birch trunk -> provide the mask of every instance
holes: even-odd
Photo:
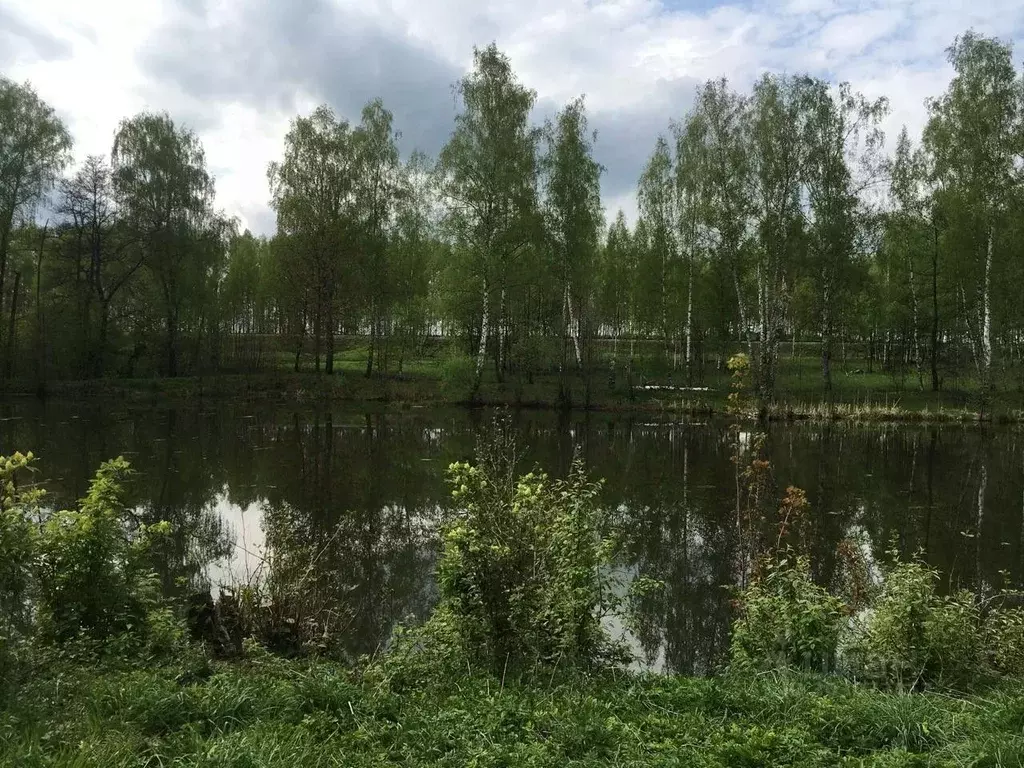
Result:
[[[693,381],[692,370],[693,366],[692,345],[692,325],[693,303],[693,255],[691,250],[690,258],[688,282],[688,290],[685,333],[685,358],[686,366],[687,386],[692,386]]]
[[[505,353],[505,348],[507,336],[507,326],[504,312],[505,306],[506,291],[503,285],[501,290],[497,314],[495,320],[495,327],[497,336],[495,354],[494,358],[496,378],[499,382],[503,382],[503,377]]]
[[[983,372],[983,385],[989,392],[993,388],[992,365],[991,310],[991,272],[993,257],[993,234],[991,226],[988,231],[982,302],[981,360]]]
[[[915,368],[920,379],[922,358],[919,339],[919,307],[915,276],[913,264],[913,260],[909,259],[908,261],[912,311],[912,338]]]
[[[578,318],[574,314],[570,291],[567,286],[565,294],[565,298],[567,309],[567,322],[568,326],[567,330],[572,340],[576,362],[577,369],[582,369],[582,361],[580,347]]]
[[[976,590],[981,591],[982,584],[981,553],[981,543],[988,475],[987,470],[987,455],[983,444],[982,448],[981,471],[977,500],[977,506],[974,543],[975,543],[976,573]]]
[[[486,359],[486,353],[487,341],[490,330],[490,309],[489,288],[486,278],[483,285],[483,294],[482,298],[483,302],[481,326],[481,331],[477,354],[476,365],[476,376],[478,384],[481,378]]]
[[[737,297],[739,317],[740,317],[741,337],[745,336],[747,341],[749,357],[752,363],[754,359],[753,348],[753,342],[748,330],[746,310],[740,286],[738,267],[733,261],[733,277],[734,287]]]
[[[932,316],[930,357],[932,381],[932,392],[938,392],[940,387],[938,368],[938,353],[939,319],[937,281],[938,263],[938,229],[933,225],[932,279]]]
[[[821,338],[821,365],[824,384],[827,391],[831,391],[832,387],[831,370],[832,341],[830,305],[830,292],[826,284],[823,294]]]

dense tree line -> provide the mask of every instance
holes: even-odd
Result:
[[[630,383],[639,372],[695,386],[737,346],[750,354],[756,387],[765,398],[775,393],[784,342],[814,346],[824,388],[832,387],[834,360],[852,346],[869,365],[916,374],[922,386],[940,389],[946,371],[969,371],[985,389],[995,388],[1024,354],[1024,310],[1015,287],[1024,276],[1020,230],[1024,205],[1024,85],[1007,43],[967,31],[947,51],[955,74],[946,92],[928,101],[927,128],[916,140],[904,129],[890,155],[880,128],[889,104],[809,76],[764,75],[745,93],[718,79],[699,88],[692,108],[659,137],[637,184],[639,218],[631,228],[621,211],[606,223],[600,200],[601,168],[583,98],[573,100],[542,127],[530,122],[537,95],[518,80],[508,60],[494,45],[474,51],[474,67],[457,85],[460,103],[451,138],[434,161],[417,152],[403,162],[391,113],[379,99],[367,104],[355,125],[325,106],[293,120],[279,159],[266,169],[278,232],[256,237],[216,209],[213,180],[197,135],[164,113],[141,113],[120,123],[109,157],[90,156],[70,172],[72,139],[60,118],[30,87],[0,78],[0,357],[4,379],[157,375],[286,367],[334,373],[341,349],[361,349],[367,376],[395,374],[441,340],[479,383],[484,376],[521,381],[543,371],[589,383],[597,371]]]

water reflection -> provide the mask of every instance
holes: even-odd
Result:
[[[439,506],[445,502],[444,468],[452,461],[470,458],[486,412],[414,409],[407,411],[224,406],[176,410],[26,402],[0,407],[0,453],[29,448],[41,456],[41,477],[60,506],[81,497],[95,468],[105,459],[124,454],[139,473],[131,493],[142,517],[175,522],[176,538],[166,553],[162,577],[169,592],[193,583],[247,580],[258,574],[269,547],[291,541],[320,554],[325,580],[353,612],[347,638],[352,653],[373,652],[398,618],[427,616],[435,600],[436,525]],[[946,587],[959,584],[992,589],[1003,584],[1003,572],[1019,582],[1024,554],[1024,469],[1020,431],[1008,429],[885,427],[774,425],[767,441],[777,490],[792,484],[806,489],[813,511],[811,533],[818,579],[836,578],[836,545],[853,531],[875,559],[883,559],[891,543],[904,553],[919,549],[944,573]],[[514,419],[525,449],[524,463],[564,475],[578,445],[593,475],[605,478],[604,500],[622,516],[627,533],[622,572],[664,580],[666,591],[643,599],[636,643],[648,666],[698,674],[716,665],[728,640],[729,586],[735,579],[736,533],[730,435],[723,424],[668,424],[646,417],[521,412]]]

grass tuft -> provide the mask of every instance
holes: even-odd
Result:
[[[373,677],[325,662],[276,661],[264,664],[218,665],[211,677],[184,685],[173,667],[126,671],[64,670],[60,704],[52,696],[57,674],[35,680],[0,718],[0,764],[24,766],[127,766],[150,765],[294,767],[298,766],[445,765],[733,766],[918,765],[1017,765],[1024,754],[1024,691],[1009,685],[978,698],[959,698],[928,693],[890,694],[835,678],[783,672],[752,676],[733,673],[708,679],[616,674],[567,675],[544,687],[531,679],[511,679],[501,688],[493,677],[468,673],[458,681],[438,679],[399,693],[372,684]]]

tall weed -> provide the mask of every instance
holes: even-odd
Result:
[[[589,481],[578,455],[566,479],[553,479],[538,470],[517,477],[515,442],[508,419],[495,421],[490,436],[481,442],[475,464],[455,463],[447,470],[453,508],[443,528],[443,549],[438,575],[442,601],[426,629],[435,642],[440,639],[461,649],[469,660],[502,672],[538,664],[593,667],[625,659],[621,645],[612,641],[602,624],[602,616],[619,606],[610,574],[613,543],[609,533],[609,518],[597,500],[601,484]]]

